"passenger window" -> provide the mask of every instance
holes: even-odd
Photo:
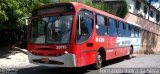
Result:
[[[77,19],[77,23],[76,36],[77,43],[81,43],[87,40],[88,40],[88,39],[91,35],[93,28],[93,14],[91,12],[84,10],[85,11],[80,11],[80,12]]]
[[[97,25],[101,25],[104,26],[105,24],[105,18],[102,16],[101,15],[97,15]]]
[[[139,38],[141,35],[141,29],[139,27]]]
[[[108,31],[107,24],[107,18],[101,15],[97,15],[96,18],[96,23],[97,21],[96,28],[97,34],[101,36],[106,36]]]
[[[126,30],[126,26],[123,22],[123,29]]]
[[[129,24],[126,24],[125,36],[128,37],[132,36],[131,35],[131,33],[129,29]]]
[[[136,27],[132,26],[131,25],[132,30],[131,28],[131,37],[134,37],[135,36],[134,29]]]
[[[138,37],[139,35],[139,30],[136,26],[135,28],[135,37]]]
[[[124,36],[123,23],[122,22],[118,22],[119,27],[118,28],[118,36]]]
[[[112,36],[116,36],[117,35],[117,31],[116,24],[117,24],[116,20],[112,19],[109,19],[109,35]]]

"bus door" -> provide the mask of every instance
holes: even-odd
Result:
[[[93,16],[92,12],[85,10],[81,10],[78,15],[77,19],[76,34],[76,38],[77,48],[80,53],[80,57],[79,58],[81,65],[82,66],[93,63],[93,57],[94,59],[93,55],[94,51],[94,46],[92,34],[93,28]]]

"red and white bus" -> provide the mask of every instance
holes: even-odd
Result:
[[[130,56],[131,54],[139,49],[141,45],[141,30],[140,26],[110,14],[99,10],[80,3],[70,2],[72,3],[57,3],[44,5],[34,9],[33,10],[32,12],[31,23],[29,27],[28,37],[28,54],[30,63],[32,63],[44,66],[59,67],[80,67],[88,65],[94,64],[95,68],[100,68],[103,60],[108,60],[124,56]]]

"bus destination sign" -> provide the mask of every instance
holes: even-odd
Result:
[[[41,9],[39,9],[35,11],[33,11],[34,15],[41,15],[48,14],[57,13],[61,13],[64,12],[62,13],[67,12],[73,12],[73,7],[70,5],[62,5],[64,6],[61,5],[59,6],[53,6]]]

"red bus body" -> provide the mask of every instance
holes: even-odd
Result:
[[[104,52],[102,55],[105,60],[108,60],[116,58],[123,56],[128,55],[129,50],[130,46],[122,47],[118,47],[117,42],[117,36],[111,36],[107,35],[105,36],[101,36],[97,35],[96,28],[96,14],[100,14],[109,17],[107,18],[112,18],[116,20],[116,21],[120,21],[124,23],[127,23],[127,21],[125,20],[110,14],[96,9],[85,5],[80,3],[56,3],[57,5],[60,4],[68,4],[73,6],[74,10],[73,12],[67,13],[65,14],[73,14],[73,19],[71,31],[70,39],[69,43],[65,44],[39,44],[28,42],[28,54],[30,63],[38,64],[41,65],[45,66],[62,67],[80,67],[96,63],[96,53],[99,51]],[[77,19],[79,12],[83,9],[93,12],[93,29],[90,37],[85,42],[81,43],[80,44],[76,42],[76,29]],[[47,7],[50,7],[56,4],[48,4],[35,9],[32,11]],[[49,14],[42,14],[41,17],[46,16],[50,16],[58,14],[58,13],[53,14],[51,13]],[[29,30],[28,36],[28,40],[30,40],[30,31],[32,30]],[[39,16],[32,16],[32,18],[30,19],[39,18]]]

